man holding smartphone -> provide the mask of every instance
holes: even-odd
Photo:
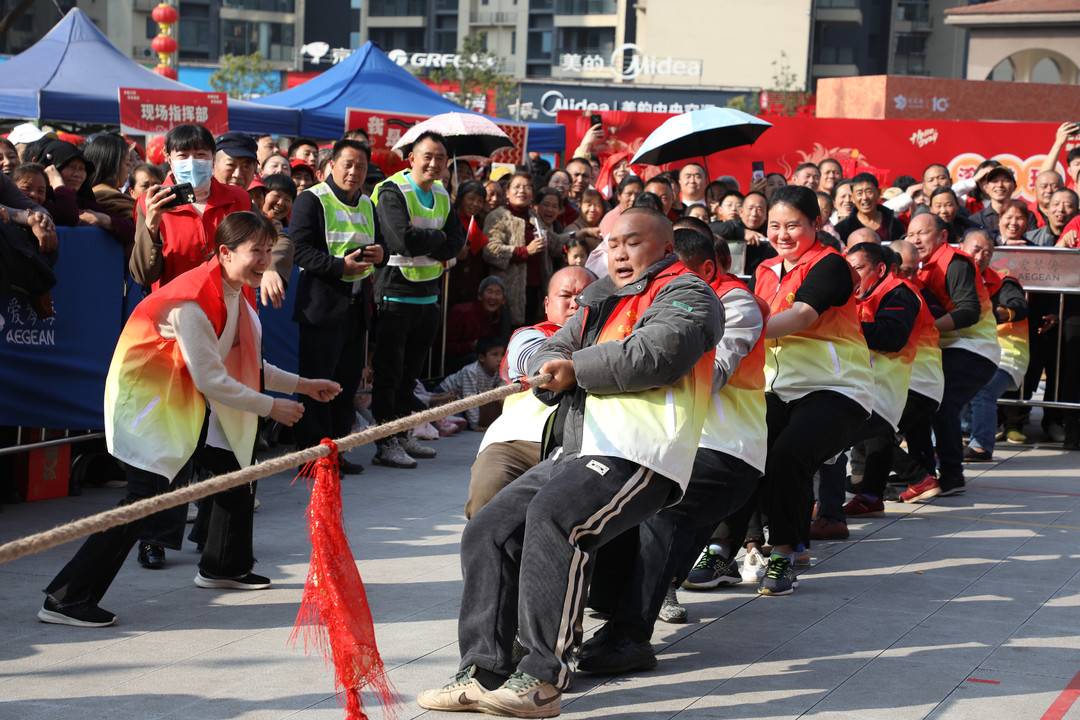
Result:
[[[309,447],[326,437],[339,438],[351,432],[354,416],[353,402],[366,362],[364,351],[370,311],[370,285],[375,266],[383,264],[385,253],[373,204],[362,191],[371,154],[368,146],[356,140],[342,139],[333,145],[329,177],[299,194],[293,206],[289,230],[295,246],[295,263],[302,268],[293,318],[299,323],[299,372],[314,372],[337,381],[343,390],[331,403],[305,403],[305,414],[294,430],[298,447]],[[340,465],[342,474],[359,474],[363,467],[342,457]]]

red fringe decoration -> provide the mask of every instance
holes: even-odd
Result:
[[[327,660],[332,660],[335,670],[335,686],[345,694],[346,720],[366,720],[360,697],[361,688],[368,686],[378,695],[385,717],[392,717],[396,696],[377,648],[373,622],[362,581],[343,528],[338,449],[333,440],[325,439],[320,443],[330,448],[330,455],[302,468],[298,477],[313,478],[308,514],[312,547],[310,566],[302,601],[290,640],[294,644],[299,636],[303,636],[305,653],[313,644]]]

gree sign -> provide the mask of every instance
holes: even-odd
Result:
[[[420,52],[410,53],[402,49],[394,49],[387,53],[388,57],[400,66],[404,67],[425,68],[438,68],[460,67],[462,63],[476,64],[480,62],[479,56],[475,55],[467,57],[453,53],[430,53]],[[489,67],[495,67],[497,63],[496,58],[490,57],[483,62]]]

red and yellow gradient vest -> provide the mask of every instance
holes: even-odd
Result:
[[[761,299],[753,296],[747,285],[733,275],[721,274],[710,284],[722,301],[732,291],[741,290],[750,295],[758,305],[763,321],[762,331],[748,355],[742,358],[724,386],[712,395],[712,411],[706,416],[699,447],[718,451],[742,460],[759,471],[764,472],[767,442],[765,390],[765,323],[770,309]]]
[[[1021,386],[1030,361],[1029,319],[997,323],[997,339],[1001,354],[999,368],[1008,373],[1017,388]],[[1023,286],[1014,278],[1000,273],[988,267],[983,273],[983,279],[991,299],[997,294],[1005,283],[1012,283],[1023,292]]]
[[[940,344],[943,349],[961,349],[980,355],[997,365],[1000,357],[1000,351],[997,340],[996,324],[989,295],[976,267],[976,285],[980,307],[979,319],[973,325],[957,330],[940,332]],[[931,255],[922,265],[918,273],[918,280],[935,295],[949,313],[956,307],[948,293],[946,278],[948,266],[954,258],[959,258],[976,266],[970,256],[943,243]]]
[[[710,407],[714,349],[709,349],[689,372],[673,384],[639,392],[604,395],[588,394],[585,404],[581,454],[619,457],[638,463],[677,483],[682,493],[688,484],[706,415]],[[682,263],[676,262],[658,274],[641,293],[622,298],[607,319],[595,344],[621,341],[630,336],[636,323],[668,283],[684,274],[692,274]]]
[[[196,302],[207,316],[219,336],[223,332],[227,317],[220,266],[216,257],[196,268],[184,273],[142,300],[126,323],[115,349],[105,384],[105,427],[108,449],[114,457],[133,466],[173,480],[196,450],[206,411],[207,400],[196,387],[175,338],[163,338],[159,329],[170,311],[185,302]],[[261,353],[260,348],[261,327],[254,310],[254,294],[245,287],[234,345],[224,361],[228,372],[235,379],[258,392],[260,388]],[[256,415],[209,401],[241,467],[250,465],[257,427]]]
[[[920,309],[910,341],[916,347],[916,353],[912,368],[909,384],[910,390],[940,403],[944,390],[944,377],[941,359],[941,352],[939,332],[935,324],[935,320],[922,294],[922,289],[917,280],[903,280],[920,299]]]
[[[807,330],[767,341],[765,370],[766,391],[776,393],[783,401],[791,401],[815,391],[830,390],[850,398],[870,412],[873,406],[873,380],[870,368],[869,352],[862,334],[854,292],[845,305],[827,309]],[[796,293],[810,270],[825,257],[840,254],[830,247],[817,243],[800,257],[794,267],[781,278],[783,258],[773,258],[759,265],[756,275],[755,294],[769,305],[770,315],[774,316],[793,307]],[[859,284],[852,270],[854,287]]]
[[[556,410],[556,406],[549,406],[539,401],[531,391],[526,390],[509,396],[504,400],[501,414],[490,426],[486,432],[478,450],[478,454],[493,443],[508,442],[519,440],[540,443],[542,439],[544,428],[550,415]],[[522,331],[537,330],[547,337],[554,335],[561,327],[557,324],[546,321],[530,327],[520,328],[513,333],[511,339]],[[513,380],[509,374],[507,358],[504,354],[500,369],[500,376],[508,384]]]
[[[883,352],[869,349],[875,389],[873,410],[896,430],[905,407],[913,367],[917,352],[917,346],[913,341],[916,337],[917,320],[907,344],[899,352]],[[898,287],[910,288],[904,281],[894,275],[886,275],[868,296],[857,301],[861,323],[873,323],[883,298]],[[921,310],[922,300],[915,291]]]

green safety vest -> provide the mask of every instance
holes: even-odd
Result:
[[[377,205],[381,187],[389,182],[395,184],[403,194],[412,227],[419,229],[443,229],[451,210],[450,196],[440,181],[435,181],[432,188],[435,200],[434,207],[429,209],[423,205],[406,175],[407,171],[402,170],[389,177],[375,186],[373,193],[373,203]],[[427,256],[411,256],[391,254],[387,263],[390,267],[397,267],[403,276],[411,282],[425,282],[438,279],[442,274],[446,266],[443,262]]]
[[[340,200],[325,181],[306,189],[319,198],[323,210],[325,238],[330,256],[342,258],[360,248],[375,243],[374,209],[371,199],[363,195],[358,198],[357,205],[351,207]],[[359,274],[342,276],[342,281],[353,282],[370,276],[375,270],[372,266]]]

